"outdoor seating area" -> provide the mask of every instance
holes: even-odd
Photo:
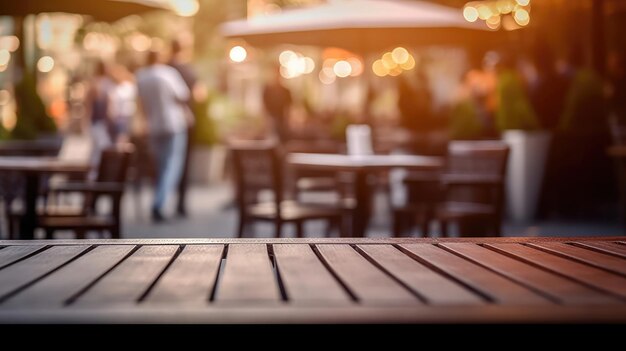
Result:
[[[626,323],[626,38],[626,0],[147,0],[27,0],[0,5],[0,324],[440,324],[581,324]]]

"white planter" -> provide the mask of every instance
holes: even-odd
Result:
[[[544,175],[544,171],[551,137],[551,133],[544,131],[533,131],[511,130],[503,133],[503,139],[510,147],[506,184],[506,206],[509,217],[515,222],[522,223],[528,223],[535,218]]]

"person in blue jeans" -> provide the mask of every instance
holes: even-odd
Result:
[[[188,138],[187,131],[193,120],[187,104],[192,95],[183,79],[177,70],[165,64],[161,53],[153,51],[148,54],[147,65],[136,73],[137,86],[140,105],[147,122],[150,147],[156,162],[157,178],[154,200],[152,207],[152,220],[159,223],[165,219],[162,211],[169,194],[178,186],[183,169]]]

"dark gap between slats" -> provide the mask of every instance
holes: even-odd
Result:
[[[215,300],[218,289],[219,284],[225,268],[228,253],[229,245],[230,244],[225,244],[223,250],[222,257],[220,261],[220,265],[219,265],[215,280],[212,288],[207,299],[207,301],[211,303]]]
[[[626,246],[626,242],[620,241],[616,241],[618,242],[611,242],[613,243],[624,246]]]
[[[3,265],[5,266],[0,266],[0,270],[8,267],[22,261],[34,256],[48,249],[53,246],[47,245],[40,249],[33,252],[17,260],[10,263]]]
[[[626,301],[626,298],[618,294],[608,291],[596,286],[575,278],[550,269],[532,261],[515,255],[499,249],[494,247],[485,246],[486,248],[517,260],[550,273],[561,277],[571,281],[585,286],[594,290],[602,293],[607,294],[618,299],[622,301]],[[585,264],[583,265],[593,268],[597,267]],[[576,261],[571,262],[582,264]],[[528,247],[537,250],[531,246]],[[561,256],[553,255],[559,257]]]
[[[418,292],[414,290],[409,286],[403,282],[390,272],[386,269],[373,258],[366,253],[362,250],[355,244],[349,245],[359,254],[363,257],[373,265],[380,270],[394,281],[406,289],[419,300],[426,304],[430,303],[427,299]]]
[[[564,302],[556,296],[553,296],[537,288],[520,281],[518,281],[486,266],[481,263],[454,251],[446,247],[441,245],[441,243],[436,243],[434,245],[456,256],[471,262],[501,277],[525,288],[543,297],[556,304],[560,305],[564,305]],[[485,248],[484,244],[478,244],[478,246]],[[517,260],[525,265],[527,263]],[[502,253],[496,252],[500,255]],[[553,273],[548,271],[551,275]]]
[[[289,301],[286,291],[279,269],[274,253],[272,244],[266,244],[268,256],[272,265],[276,281],[278,285],[281,296],[281,300],[286,302]]]
[[[0,305],[9,298],[16,295],[22,291],[26,289],[57,271],[61,269],[82,256],[95,249],[96,245],[91,245],[81,252],[74,257],[55,268],[51,270],[39,277],[0,297]],[[24,258],[25,259],[32,256],[37,253],[38,253],[44,250],[38,250],[38,251]],[[44,249],[49,247],[47,245]],[[23,261],[19,260],[15,262]]]
[[[137,300],[136,302],[139,303],[143,302],[157,283],[173,263],[178,257],[184,249],[186,245],[178,245],[178,248],[168,263],[158,275],[154,280],[140,296]]]
[[[131,251],[121,259],[114,265],[103,273],[82,289],[78,291],[66,300],[63,304],[64,306],[68,306],[75,302],[79,297],[85,293],[92,287],[96,284],[108,274],[116,268],[129,257],[133,255],[138,249],[144,245],[135,245]],[[94,248],[99,246],[101,245],[94,245]]]
[[[317,257],[323,265],[336,280],[338,283],[344,290],[347,293],[351,300],[358,303],[359,299],[351,290],[334,271],[328,262],[324,258],[320,252],[315,244],[310,244],[311,248]]]
[[[490,303],[495,303],[495,300],[489,295],[458,279],[454,276],[446,272],[435,265],[404,248],[399,244],[393,244],[393,246],[411,258],[426,266],[426,267],[443,276],[455,282],[470,291],[476,294],[480,297],[486,301]],[[431,245],[438,247],[433,244],[423,244],[426,245]]]
[[[612,257],[616,257],[621,259],[625,258],[621,255],[617,253],[609,251],[609,249],[604,249],[604,250],[599,248],[588,246],[583,245],[582,243],[576,242],[567,242],[566,244],[579,248],[585,249],[590,251],[599,253],[611,256]]]

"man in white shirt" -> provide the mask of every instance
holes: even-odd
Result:
[[[162,63],[161,53],[156,52],[149,52],[147,66],[137,71],[136,76],[139,100],[147,121],[150,144],[157,168],[157,185],[152,210],[152,219],[157,222],[164,220],[162,213],[162,208],[169,193],[176,188],[180,179],[186,150],[188,125],[191,120],[187,103],[191,96],[190,92],[183,79],[175,69]]]

